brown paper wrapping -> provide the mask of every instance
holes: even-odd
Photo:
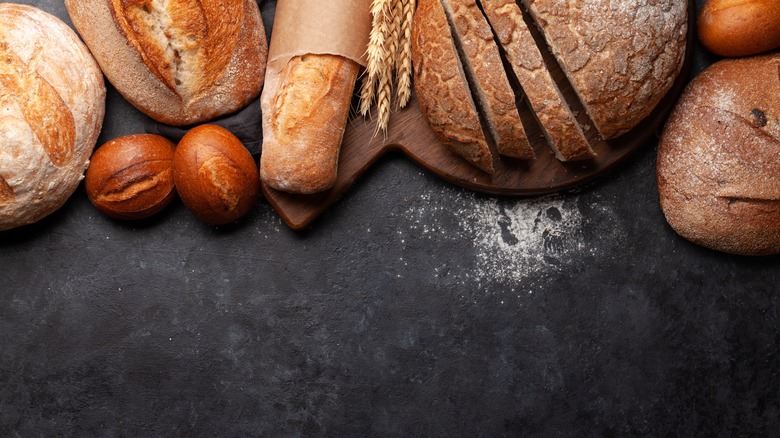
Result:
[[[365,66],[367,48],[372,21],[370,12],[371,0],[278,0],[268,56],[269,66],[280,70],[290,58],[310,53],[339,55]]]

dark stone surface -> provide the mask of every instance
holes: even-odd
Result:
[[[655,175],[656,144],[650,144],[617,171],[575,191],[540,199],[490,198],[446,185],[398,155],[383,159],[306,233],[290,232],[265,202],[235,226],[213,228],[200,223],[178,202],[155,220],[139,224],[114,222],[97,213],[80,188],[63,209],[36,225],[0,234],[0,436],[769,436],[780,430],[779,257],[747,258],[717,253],[689,244],[668,228],[658,204]],[[146,121],[111,90],[103,140],[141,131]],[[43,8],[65,18],[61,1],[30,1]],[[699,50],[696,72],[713,60]]]

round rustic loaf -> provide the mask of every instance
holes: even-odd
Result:
[[[747,255],[766,255],[780,252],[780,53],[760,57],[720,61],[701,73],[689,85],[667,123],[662,136],[657,161],[658,187],[662,209],[669,223],[680,235],[693,242],[719,251]]]
[[[172,0],[166,1],[64,0],[72,22],[100,65],[107,78],[125,98],[141,111],[160,122],[180,126],[196,124],[243,108],[258,96],[262,87],[267,55],[267,44],[261,15],[255,0]]]
[[[82,178],[103,123],[106,89],[98,66],[87,49],[69,27],[57,18],[31,6],[4,3],[0,5],[0,230],[6,230],[38,221],[61,207],[75,190]]]

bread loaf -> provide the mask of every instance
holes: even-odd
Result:
[[[542,31],[550,48],[573,86],[599,133],[607,140],[615,138],[629,131],[649,115],[670,89],[681,69],[686,51],[688,1],[679,0],[645,0],[625,1],[603,0],[577,0],[566,2],[555,0],[522,0]]]
[[[483,171],[490,173],[494,173],[493,156],[482,129],[476,107],[470,92],[466,77],[456,49],[443,7],[439,0],[420,0],[416,11],[412,34],[412,50],[414,70],[414,84],[420,107],[433,131],[439,136],[445,146]]]
[[[343,135],[346,127],[351,101],[360,67],[357,63],[341,56],[322,54],[308,54],[291,58],[280,72],[268,69],[265,85],[261,98],[264,136],[260,168],[261,178],[267,185],[278,190],[294,193],[308,194],[325,191],[336,182],[338,159]]]
[[[780,253],[780,53],[761,57],[720,61],[703,72],[689,84],[664,129],[657,159],[658,188],[663,212],[673,229],[690,241],[717,250],[736,254],[759,255]]]
[[[526,135],[515,101],[516,96],[508,80],[498,48],[495,43],[491,29],[475,0],[443,0],[442,3],[451,25],[452,33],[457,44],[462,48],[464,69],[471,82],[473,95],[477,104],[485,118],[489,132],[496,144],[497,152],[502,155],[523,159],[534,159],[535,155]]]
[[[513,70],[544,133],[546,138],[559,160],[568,161],[591,158],[595,155],[588,142],[581,128],[545,65],[542,54],[524,20],[522,12],[514,0],[481,0],[485,14],[490,22]]]
[[[144,113],[161,122],[179,126],[199,123],[244,107],[258,95],[262,86],[267,52],[267,45],[260,13],[254,0],[64,0],[74,25],[94,55],[108,79],[124,97]]]
[[[35,222],[60,208],[75,190],[82,178],[102,125],[105,108],[105,88],[102,75],[92,56],[73,31],[59,19],[32,6],[2,3],[0,7],[0,231]]]

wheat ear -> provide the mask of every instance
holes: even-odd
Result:
[[[415,0],[403,0],[402,20],[402,24],[400,36],[401,40],[398,55],[396,61],[397,94],[398,104],[400,108],[405,108],[411,97],[411,82],[412,70],[411,47],[411,38],[413,19],[415,7]]]
[[[386,135],[389,122],[391,107],[394,63],[398,45],[398,39],[399,31],[396,27],[397,18],[395,13],[398,8],[399,0],[393,0],[385,4],[383,25],[382,29],[385,34],[385,40],[386,48],[381,66],[378,86],[377,107],[377,123],[375,135],[382,130]]]
[[[377,84],[382,67],[382,63],[385,58],[385,43],[386,33],[384,29],[385,11],[389,9],[390,0],[373,0],[371,6],[372,24],[367,51],[367,61],[366,70],[361,88],[360,105],[359,111],[364,117],[368,114],[375,98]]]

